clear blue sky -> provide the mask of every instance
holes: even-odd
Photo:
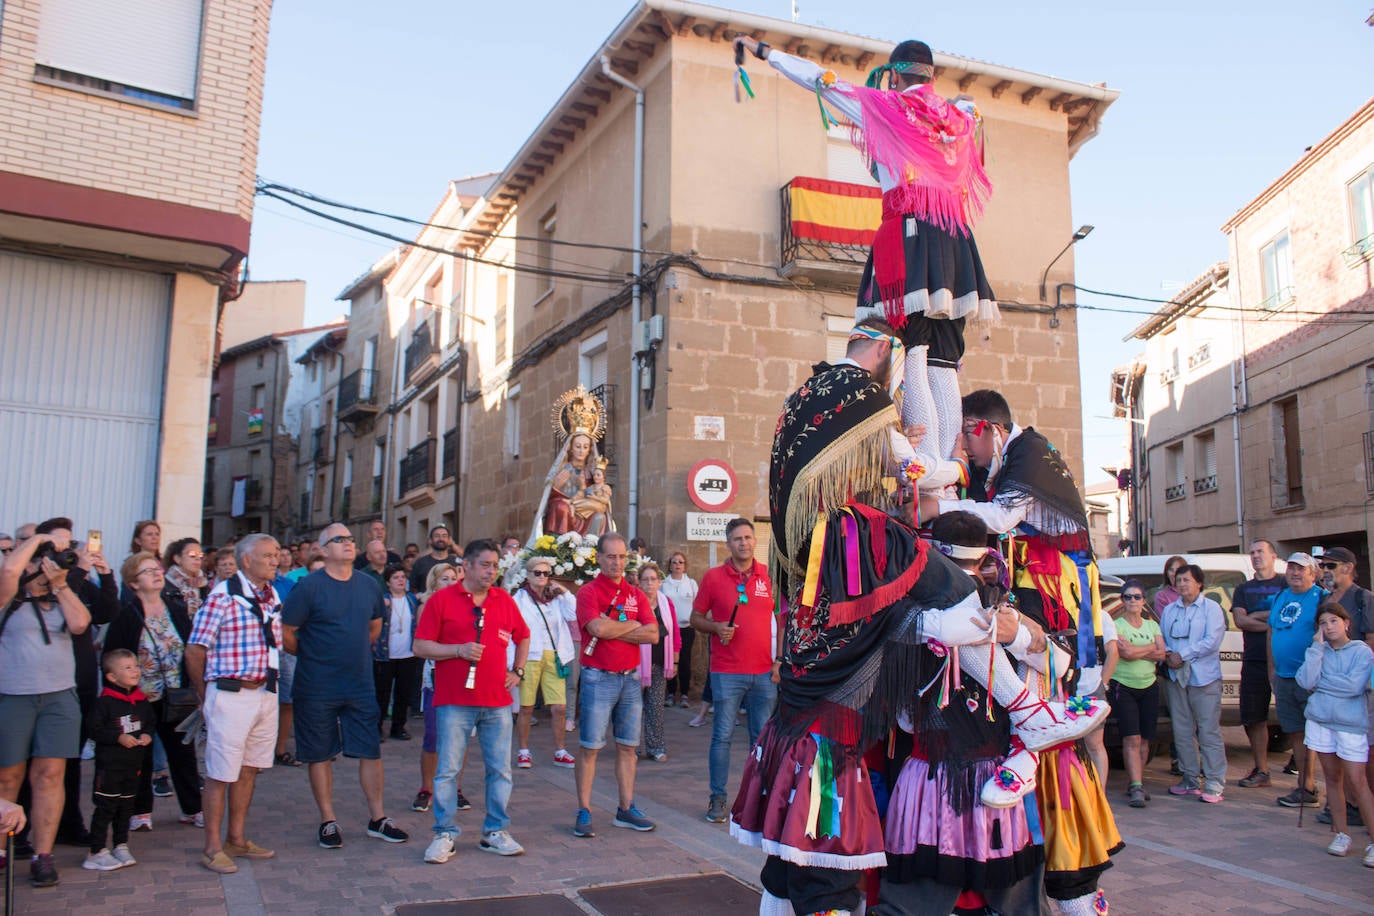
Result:
[[[893,40],[919,36],[938,50],[1122,90],[1097,136],[1074,159],[1071,172],[1075,222],[1098,227],[1076,250],[1077,280],[1083,286],[1147,296],[1166,296],[1227,254],[1219,225],[1368,99],[1374,67],[1374,29],[1366,25],[1370,1],[1330,0],[1305,5],[1282,0],[1162,0],[1153,4],[984,2],[979,4],[800,0],[801,22]],[[502,168],[632,4],[631,0],[529,1],[510,6],[459,0],[292,0],[274,4],[258,171],[263,177],[351,202],[423,218],[432,211],[449,179]],[[329,227],[276,201],[258,199],[249,268],[254,279],[306,279],[309,320],[323,320],[341,312],[333,297],[390,245],[341,227]],[[1119,341],[1142,316],[1083,312],[1080,327],[1087,482],[1104,478],[1097,467],[1118,461],[1124,424],[1095,418],[1108,413],[1108,373],[1140,349]],[[787,19],[789,0],[740,0],[731,7]],[[1080,302],[1120,308],[1149,307],[1084,296]]]

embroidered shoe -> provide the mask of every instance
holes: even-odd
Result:
[[[1011,808],[1036,786],[1035,774],[1038,762],[1038,754],[1027,749],[1019,738],[1012,736],[1013,753],[1004,760],[994,776],[985,784],[981,792],[981,801],[986,808]]]
[[[1110,711],[1109,704],[1092,697],[1073,697],[1063,703],[1035,698],[1026,690],[1006,708],[1011,717],[1013,731],[1030,751],[1044,750],[1079,738],[1097,728],[1106,718]]]

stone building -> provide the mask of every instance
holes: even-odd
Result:
[[[1230,263],[1216,266],[1132,333],[1147,343],[1147,368],[1140,386],[1147,467],[1141,475],[1152,524],[1151,553],[1242,547],[1250,538],[1267,537],[1286,551],[1345,545],[1360,557],[1363,581],[1368,581],[1368,549],[1374,526],[1368,510],[1374,489],[1374,259],[1374,102],[1365,104],[1224,224]]]
[[[216,329],[222,309],[238,292],[238,269],[248,247],[271,0],[176,0],[110,3],[105,0],[9,0],[0,6],[0,390],[0,437],[45,460],[18,462],[0,485],[0,501],[13,524],[69,511],[80,528],[103,528],[110,543],[120,543],[137,519],[157,517],[167,540],[200,533],[206,421]]]
[[[688,545],[697,568],[708,554],[705,542],[688,542],[688,470],[705,458],[730,464],[739,486],[727,513],[765,519],[768,452],[781,402],[817,361],[842,352],[865,250],[810,237],[803,222],[789,217],[801,191],[838,182],[844,194],[871,195],[876,191],[843,132],[820,129],[815,98],[755,60],[748,63],[757,99],[731,103],[732,35],[750,33],[781,49],[824,62],[842,78],[861,83],[870,67],[886,59],[891,43],[692,3],[651,0],[637,4],[588,62],[464,222],[458,255],[476,259],[462,308],[477,319],[460,334],[466,350],[455,528],[460,538],[528,531],[556,449],[548,412],[557,395],[580,383],[602,393],[611,416],[605,443],[621,530],[646,537],[653,554]],[[978,230],[978,244],[1006,315],[995,325],[970,324],[963,388],[993,386],[1006,390],[1019,423],[1036,425],[1061,447],[1083,479],[1076,317],[1040,293],[1042,276],[1072,235],[1068,161],[1095,133],[1116,91],[938,53],[936,86],[943,94],[972,93],[985,116],[994,197]],[[1047,275],[1048,289],[1072,278],[1071,252]],[[407,511],[405,540],[417,540],[419,509]],[[636,211],[635,162],[643,163],[642,212]],[[642,90],[643,149],[636,134],[636,100]],[[437,501],[429,520],[448,508]]]

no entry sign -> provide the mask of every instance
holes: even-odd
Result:
[[[707,512],[715,512],[725,509],[734,501],[738,488],[735,473],[727,463],[718,459],[707,459],[698,463],[688,473],[688,495],[695,505]]]

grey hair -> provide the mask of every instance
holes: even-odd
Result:
[[[259,543],[266,541],[277,543],[276,539],[269,534],[261,533],[254,533],[248,535],[236,542],[234,549],[236,563],[241,569],[244,565],[244,560],[247,554]]]
[[[16,540],[13,536],[7,533],[0,532],[0,540]]]
[[[326,532],[331,528],[335,526],[341,526],[347,528],[347,526],[340,522],[333,522],[324,526],[317,537],[317,546],[322,548],[326,546],[329,539],[326,536]]]

